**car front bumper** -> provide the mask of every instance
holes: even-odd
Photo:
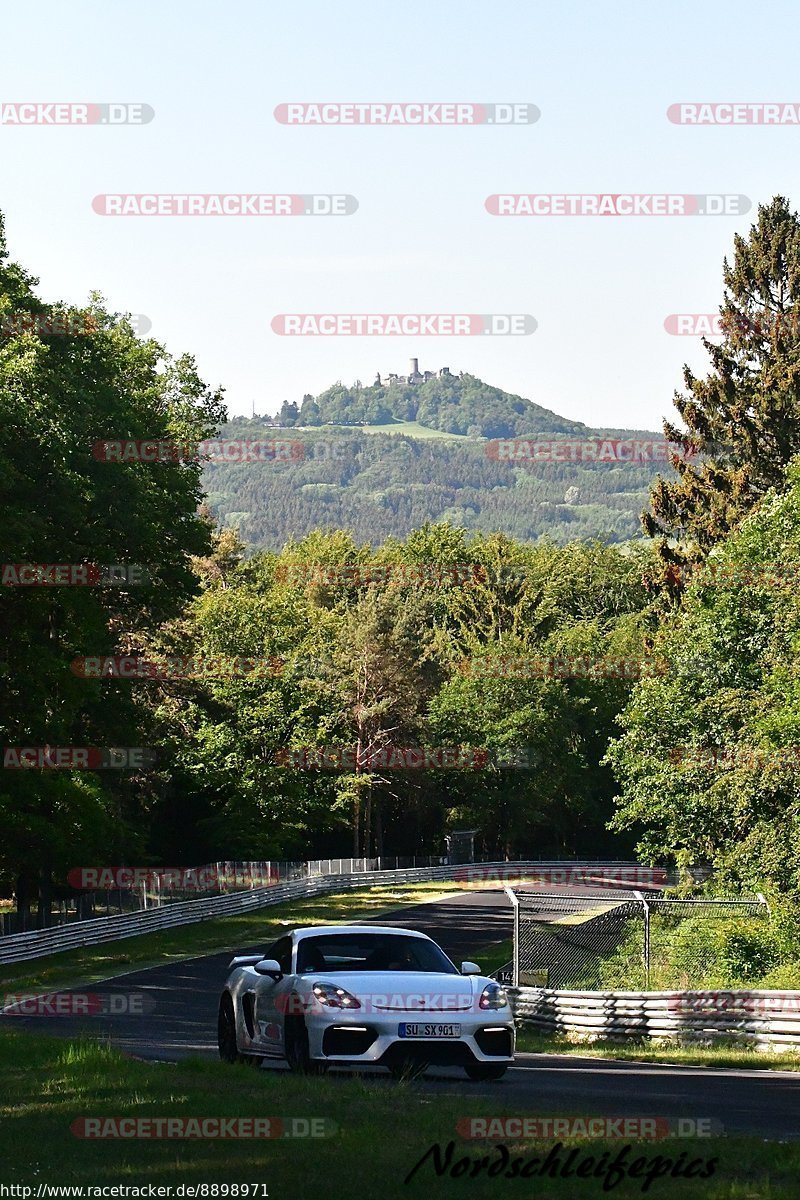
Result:
[[[513,1020],[508,1009],[495,1012],[448,1012],[442,1013],[394,1012],[391,1016],[371,1014],[360,1019],[357,1013],[342,1013],[306,1018],[311,1058],[322,1061],[352,1064],[392,1065],[393,1061],[411,1059],[438,1065],[467,1065],[471,1063],[509,1064],[513,1061],[515,1036]],[[418,1021],[423,1018],[436,1023],[458,1023],[461,1027],[460,1036],[449,1038],[426,1038],[400,1037],[398,1027],[401,1022]]]

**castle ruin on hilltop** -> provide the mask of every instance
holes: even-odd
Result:
[[[412,384],[423,383],[435,378],[442,378],[453,377],[449,367],[442,367],[436,372],[428,371],[420,372],[418,366],[418,358],[410,358],[410,365],[411,369],[409,375],[401,375],[390,373],[382,380],[380,373],[376,374],[374,386],[391,386],[397,384]]]

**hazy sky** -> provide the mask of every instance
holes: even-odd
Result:
[[[40,277],[43,298],[80,302],[95,288],[116,308],[149,316],[153,333],[174,352],[192,351],[207,382],[225,387],[231,413],[268,412],[336,380],[372,382],[376,370],[403,372],[412,354],[424,367],[463,370],[590,424],[654,428],[669,410],[684,360],[701,370],[706,358],[697,338],[669,336],[662,323],[668,314],[715,312],[721,296],[721,265],[737,231],[748,232],[757,204],[780,192],[798,201],[800,126],[689,127],[670,123],[665,110],[678,101],[800,101],[796,62],[800,17],[793,3],[689,2],[477,3],[472,0],[313,0],[292,5],[242,0],[228,7],[204,0],[134,3],[43,0],[28,7],[2,0],[3,101],[142,102],[154,107],[155,120],[141,127],[0,127],[0,197],[12,254]],[[527,101],[542,110],[538,123],[514,126],[303,127],[278,124],[272,110],[285,101]],[[349,193],[360,201],[357,214],[338,218],[208,217],[102,217],[91,209],[96,193]],[[734,193],[752,198],[751,214],[735,217],[492,217],[483,206],[487,195],[498,193]],[[270,330],[274,314],[283,313],[528,313],[538,320],[536,333],[518,337],[280,337]]]

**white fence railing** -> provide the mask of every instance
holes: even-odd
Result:
[[[405,884],[441,880],[455,880],[467,883],[480,881],[465,878],[465,872],[477,869],[458,864],[440,867],[361,872],[337,875],[323,875],[207,898],[198,898],[130,913],[72,922],[62,926],[9,935],[0,940],[0,964],[24,961],[84,946],[97,944],[206,920],[260,909],[289,900],[386,884]],[[584,862],[577,863],[531,861],[512,864],[517,871],[540,871],[544,868],[573,867],[613,876],[615,872],[622,876],[637,864],[614,862]],[[488,877],[509,863],[481,864]]]
[[[567,1034],[580,1040],[624,1040],[630,1038],[648,1038],[679,1042],[712,1042],[724,1040],[761,1051],[800,1050],[800,992],[763,990],[640,992],[559,991],[526,987],[510,989],[517,1021],[545,1033]]]

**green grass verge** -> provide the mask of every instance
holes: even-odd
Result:
[[[519,1115],[520,1104],[504,1098],[499,1084],[497,1098],[470,1093],[468,1082],[449,1094],[418,1084],[397,1084],[387,1076],[310,1078],[192,1059],[176,1065],[142,1063],[126,1059],[104,1046],[10,1033],[0,1037],[0,1149],[3,1183],[34,1187],[40,1184],[156,1186],[188,1184],[260,1184],[257,1198],[333,1196],[337,1200],[452,1195],[491,1200],[510,1194],[567,1200],[604,1194],[601,1178],[534,1178],[514,1181],[488,1177],[485,1169],[471,1178],[471,1163],[462,1176],[437,1175],[430,1159],[406,1185],[404,1179],[434,1143],[455,1143],[452,1162],[487,1156],[486,1166],[499,1161],[498,1151],[487,1143],[460,1139],[456,1123],[471,1116]],[[637,1143],[626,1157],[677,1161],[718,1160],[710,1180],[658,1178],[646,1194],[670,1199],[702,1197],[711,1200],[764,1197],[780,1200],[796,1197],[800,1165],[800,1143],[767,1144],[753,1137],[712,1138]],[[84,1140],[72,1134],[71,1124],[82,1117],[198,1117],[325,1118],[337,1127],[330,1137],[298,1140]],[[614,1158],[625,1143],[571,1140],[559,1151],[562,1164],[572,1148],[597,1163],[604,1151]],[[554,1142],[517,1139],[507,1145],[512,1157],[545,1157]],[[643,1178],[625,1180],[612,1190],[619,1198],[643,1195]]]
[[[695,1066],[760,1070],[800,1070],[800,1052],[769,1053],[733,1046],[714,1045],[709,1047],[688,1044],[680,1046],[656,1045],[645,1039],[621,1043],[601,1040],[593,1043],[572,1041],[566,1037],[545,1035],[522,1024],[518,1027],[517,1050],[532,1053],[563,1054],[584,1057],[608,1058],[627,1061]]]
[[[45,958],[0,967],[0,984],[18,991],[82,985],[129,971],[225,950],[235,951],[272,942],[287,928],[295,925],[351,922],[367,916],[372,917],[407,905],[431,901],[463,889],[456,883],[436,881],[411,885],[387,885],[287,902],[242,914],[202,921],[198,923],[64,952]]]

